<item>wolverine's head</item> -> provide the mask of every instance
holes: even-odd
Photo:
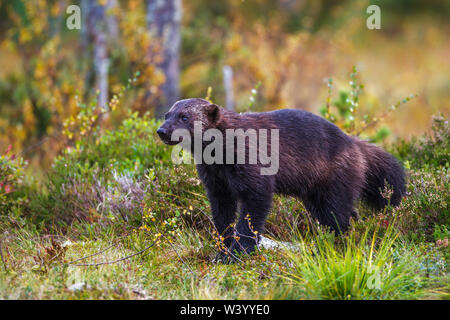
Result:
[[[201,122],[203,130],[206,129],[215,127],[219,120],[222,112],[220,107],[206,100],[198,98],[192,98],[190,99],[181,100],[175,103],[165,115],[165,121],[161,127],[157,131],[158,135],[165,144],[171,145],[175,145],[181,142],[183,138],[172,140],[172,135],[175,130],[180,129],[188,130],[192,136],[194,133],[194,122],[198,121]]]

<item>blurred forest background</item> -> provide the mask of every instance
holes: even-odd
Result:
[[[450,101],[450,22],[450,1],[388,0],[381,1],[339,0],[250,0],[207,1],[203,0],[132,1],[107,0],[89,1],[70,1],[12,0],[0,2],[0,151],[12,146],[12,152],[30,160],[32,168],[46,168],[75,135],[89,134],[87,126],[72,134],[69,130],[85,101],[93,101],[106,112],[101,118],[94,112],[83,114],[106,127],[113,128],[122,121],[129,109],[143,113],[149,111],[159,117],[177,98],[194,97],[208,97],[216,103],[241,111],[251,108],[258,111],[287,107],[304,109],[318,113],[328,99],[336,99],[335,104],[346,97],[339,89],[347,87],[353,64],[357,67],[359,80],[364,84],[364,94],[358,103],[362,114],[381,115],[406,96],[413,94],[418,96],[385,119],[383,126],[389,140],[406,139],[424,132],[431,126],[431,115],[441,112],[448,116]],[[366,9],[371,3],[381,6],[381,30],[369,30],[366,26]],[[68,30],[65,22],[71,15],[65,11],[72,3],[81,7],[81,30]],[[329,98],[327,82],[333,78],[333,93]],[[121,110],[113,110],[121,99]]]

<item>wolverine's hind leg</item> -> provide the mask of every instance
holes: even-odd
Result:
[[[348,229],[350,222],[350,217],[358,217],[354,207],[355,198],[351,190],[346,190],[347,188],[343,188],[336,185],[332,188],[316,190],[303,199],[305,207],[320,223],[329,227],[336,232],[344,232]]]

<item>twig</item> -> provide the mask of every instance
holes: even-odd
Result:
[[[182,258],[178,252],[170,241],[168,241],[173,250],[175,251],[178,257],[183,264],[187,266],[187,267],[190,271],[194,278],[196,277],[196,275],[190,267]]]
[[[401,105],[405,104],[418,96],[416,93],[415,95],[413,95],[409,96],[393,105],[392,108],[386,111],[380,116],[373,120],[369,123],[362,127],[356,134],[358,136],[363,132],[369,128],[372,127],[380,122],[390,115],[393,111],[397,110]]]
[[[39,147],[47,141],[53,139],[58,140],[58,135],[60,135],[59,131],[58,133],[52,134],[45,137],[33,144],[24,148],[19,152],[18,151],[17,156],[27,153],[32,150]]]
[[[79,258],[68,263],[69,265],[73,265],[76,262],[87,259],[88,258],[101,254],[105,252],[116,245],[118,244],[112,244],[106,248],[96,253],[91,254],[87,256],[80,258]]]
[[[158,237],[158,239],[148,246],[140,251],[135,253],[116,260],[103,262],[98,263],[86,264],[67,264],[70,266],[95,266],[113,264],[122,261],[126,260],[133,257],[143,253],[155,245],[159,239]]]
[[[70,262],[68,262],[68,264],[72,264],[78,261],[84,260],[91,257],[98,255],[105,252],[114,246],[118,244],[116,243],[114,244],[115,243],[112,244],[104,249],[103,249],[96,253],[88,255],[84,257],[74,260]],[[130,234],[131,233],[127,234],[126,234],[117,238],[115,241],[118,242],[118,240],[128,237]],[[132,227],[131,225],[130,227]]]
[[[203,210],[199,209],[198,210],[205,215],[210,222],[211,224],[216,230],[217,234],[219,234],[218,230],[215,227],[214,223],[213,222],[209,216],[209,215],[204,212]],[[226,248],[225,250],[229,255],[235,259],[240,262],[242,262],[242,260],[240,259],[229,250]],[[206,229],[212,238],[214,238],[214,235],[207,229]]]

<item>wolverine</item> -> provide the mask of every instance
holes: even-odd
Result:
[[[204,99],[193,98],[177,101],[165,115],[165,121],[156,132],[163,142],[172,146],[183,141],[178,138],[172,141],[172,134],[178,129],[183,129],[190,133],[194,141],[194,122],[200,122],[203,130],[214,129],[225,134],[229,129],[256,130],[277,130],[278,171],[273,174],[261,174],[262,163],[196,163],[198,174],[205,188],[210,204],[214,223],[218,233],[223,237],[225,245],[231,253],[250,253],[254,251],[271,207],[273,195],[278,194],[296,197],[302,201],[307,211],[323,225],[327,226],[336,232],[344,232],[348,229],[351,217],[357,217],[355,206],[357,201],[361,200],[377,210],[381,210],[387,205],[397,206],[405,193],[405,174],[401,165],[392,155],[375,145],[346,134],[335,125],[323,118],[303,110],[293,109],[285,109],[268,112],[256,112],[238,113],[227,110]],[[243,150],[231,149],[225,146],[223,152],[233,152],[235,159],[240,151],[249,156],[250,146],[248,142]],[[386,186],[392,190],[391,198],[381,195]],[[268,152],[272,151],[274,142],[268,139]],[[219,259],[228,259],[224,253],[219,253]],[[206,148],[209,142],[204,140],[201,145]],[[239,215],[236,222],[237,210]]]

